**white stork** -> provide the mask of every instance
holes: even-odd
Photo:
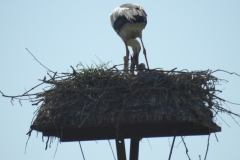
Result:
[[[143,49],[143,54],[144,54],[148,69],[149,69],[149,67],[146,55],[146,50],[143,43],[142,38],[142,31],[145,27],[147,23],[147,15],[143,8],[139,5],[130,3],[126,4],[124,4],[114,9],[110,16],[111,23],[113,28],[122,39],[125,45],[126,49],[126,55],[124,58],[124,69],[127,70],[128,68],[129,53],[128,46],[131,46],[134,54],[133,57],[138,70],[138,68],[139,60],[138,62],[139,53],[141,49],[140,43],[136,40],[136,38],[140,38]]]

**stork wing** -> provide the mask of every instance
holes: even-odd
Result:
[[[147,15],[143,8],[141,6],[133,4],[125,4],[121,6],[114,9],[112,13],[110,14],[110,18],[112,26],[115,30],[116,31],[117,31],[126,23],[135,23],[146,22],[147,24]]]

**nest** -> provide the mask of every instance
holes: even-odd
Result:
[[[41,93],[37,94],[38,103],[43,102],[37,112],[37,116],[32,124],[32,129],[38,130],[36,126],[47,127],[54,127],[59,128],[63,126],[102,125],[106,124],[129,123],[163,122],[167,120],[175,121],[179,122],[189,120],[204,124],[213,125],[212,119],[217,112],[222,109],[219,105],[220,98],[216,96],[216,92],[215,85],[219,83],[219,79],[213,76],[210,70],[189,72],[187,71],[174,71],[176,70],[167,71],[155,69],[140,72],[136,75],[122,72],[114,68],[109,69],[98,67],[94,68],[83,69],[76,71],[73,68],[73,73],[65,73],[61,76],[56,76],[56,72],[49,80],[43,80],[44,83],[51,84],[51,88]]]

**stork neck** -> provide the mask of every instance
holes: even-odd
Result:
[[[127,45],[132,47],[133,53],[135,54],[139,54],[139,53],[141,49],[140,43],[135,39],[131,39],[127,41]]]
[[[132,47],[133,48],[141,48],[140,43],[139,44],[138,40],[134,39],[131,39],[127,41],[127,45]]]

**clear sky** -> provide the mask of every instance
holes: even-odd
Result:
[[[96,56],[105,62],[112,61],[112,64],[122,64],[125,51],[124,44],[112,28],[108,16],[114,8],[128,2],[119,0],[109,1],[70,1],[56,0],[26,1],[0,0],[0,90],[9,95],[18,95],[39,83],[38,79],[42,79],[46,74],[46,70],[35,61],[25,49],[27,48],[46,66],[54,71],[62,72],[71,71],[70,65],[75,66],[79,62],[90,65],[93,61],[98,63]],[[220,69],[240,73],[240,0],[208,0],[194,1],[190,0],[174,1],[152,1],[140,0],[134,2],[143,6],[148,15],[148,23],[143,33],[143,39],[147,52],[150,68],[162,67],[167,70],[174,68],[193,70]],[[26,133],[28,132],[36,106],[31,106],[30,102],[24,102],[22,107],[16,100],[13,107],[9,100],[0,96],[0,160],[13,160],[52,159],[56,149],[58,140],[54,141],[51,148],[45,151],[45,145],[42,141],[42,134],[33,132],[28,144],[26,155],[24,152],[27,139]],[[220,142],[217,142],[215,136],[211,134],[208,156],[208,160],[240,160],[240,154],[240,127],[229,116],[222,114],[221,116],[230,127],[225,124],[220,118],[216,123],[222,127],[222,132],[216,134]],[[140,160],[153,159],[167,159],[170,151],[169,141],[173,141],[171,136],[170,138],[149,138],[150,147],[146,138],[140,142]],[[98,160],[114,159],[107,141],[90,141],[81,143],[82,145],[86,160]],[[239,103],[240,77],[223,73],[218,73],[214,75],[230,82],[216,87],[224,91],[219,96],[230,101]],[[192,160],[199,160],[199,155],[204,159],[207,142],[207,136],[195,136],[184,138],[189,150],[189,154]],[[74,160],[80,160],[82,157],[78,142],[60,143],[54,159],[59,160],[69,159]],[[177,137],[171,160],[187,159],[184,146],[182,143],[177,147],[181,137]],[[223,104],[223,107],[229,108],[235,112],[240,113],[240,106]],[[129,140],[126,140],[127,156],[129,153]],[[141,52],[139,62],[145,62]],[[115,151],[115,144],[112,139],[111,143]],[[43,91],[39,88],[35,91]]]

